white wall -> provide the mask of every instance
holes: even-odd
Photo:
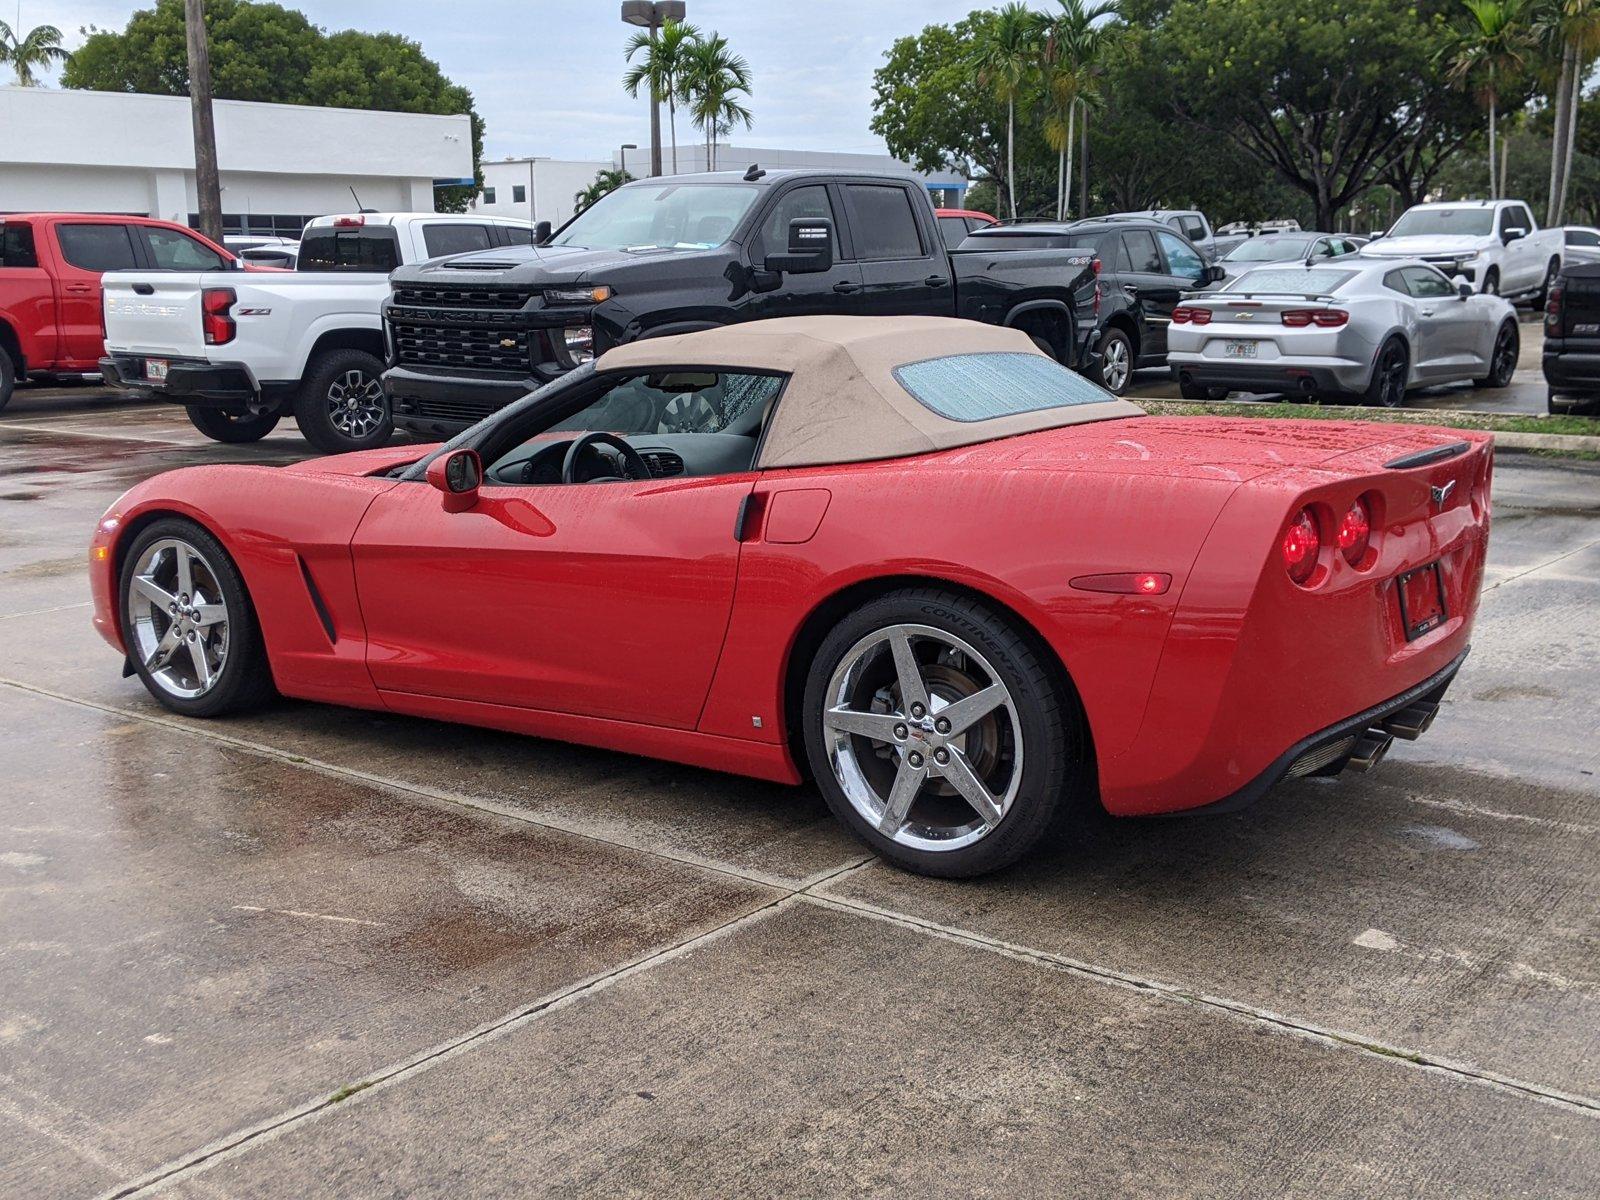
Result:
[[[214,106],[223,212],[318,215],[355,208],[349,189],[354,186],[366,208],[432,211],[434,179],[464,179],[472,175],[470,118],[224,101]],[[190,108],[188,98],[39,88],[0,87],[0,211],[45,210],[131,212],[183,221],[196,209]]]
[[[613,167],[609,161],[560,160],[536,158],[483,163],[484,186],[495,191],[494,203],[490,204],[482,193],[477,199],[473,210],[493,215],[535,220],[550,220],[553,226],[560,226],[574,214],[574,195],[591,185],[598,172]],[[514,189],[519,186],[524,189],[524,202],[516,203]],[[630,163],[630,170],[637,174],[637,163]]]

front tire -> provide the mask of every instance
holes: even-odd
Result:
[[[1482,294],[1498,295],[1500,290],[1500,277],[1498,268],[1490,267],[1485,275],[1482,290]]]
[[[975,600],[934,587],[900,590],[869,602],[840,621],[821,645],[808,671],[802,718],[807,758],[824,798],[840,821],[875,852],[908,871],[955,879],[988,873],[1010,864],[1036,845],[1056,817],[1083,751],[1077,744],[1075,701],[1062,695],[1039,651],[1007,620]]]
[[[14,394],[16,382],[16,368],[9,354],[4,348],[0,346],[0,410],[4,409]]]
[[[1409,357],[1404,343],[1398,338],[1391,338],[1384,343],[1375,359],[1373,372],[1367,389],[1362,398],[1366,405],[1388,408],[1398,408],[1404,403],[1409,367]]]
[[[319,451],[332,454],[378,448],[388,444],[394,429],[391,405],[381,383],[383,364],[374,354],[353,349],[327,351],[314,360],[293,403],[296,424],[307,441]]]
[[[134,670],[156,701],[175,713],[195,717],[214,717],[252,707],[272,695],[273,685],[258,622],[240,574],[220,542],[200,525],[183,518],[161,518],[141,531],[127,551],[119,577],[118,597],[125,645]]]
[[[1515,372],[1520,351],[1520,336],[1515,320],[1506,320],[1498,330],[1492,351],[1487,375],[1473,380],[1474,387],[1501,389],[1510,385]]]
[[[259,441],[276,428],[280,419],[279,412],[233,415],[214,408],[186,406],[185,411],[191,423],[207,437],[219,442],[235,444]]]
[[[1126,331],[1113,326],[1106,329],[1100,339],[1098,350],[1101,359],[1099,371],[1101,385],[1114,396],[1123,396],[1127,391],[1133,378],[1135,361],[1132,341]]]

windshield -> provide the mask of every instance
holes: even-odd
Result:
[[[1311,295],[1332,294],[1357,274],[1353,271],[1294,268],[1290,269],[1267,269],[1252,270],[1232,281],[1222,290],[1226,292],[1260,294]]]
[[[553,239],[551,244],[596,249],[710,249],[726,242],[757,197],[758,188],[741,184],[690,184],[672,183],[633,185],[615,190],[576,217]]]
[[[1389,232],[1390,237],[1450,235],[1473,236],[1488,236],[1493,230],[1494,213],[1491,208],[1459,208],[1413,209],[1403,215]]]
[[[1223,257],[1226,262],[1262,262],[1287,261],[1304,257],[1310,248],[1311,238],[1258,237],[1245,241]]]

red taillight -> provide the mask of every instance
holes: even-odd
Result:
[[[1290,327],[1305,327],[1313,325],[1328,328],[1344,327],[1350,317],[1347,311],[1334,309],[1301,309],[1283,311],[1280,317],[1282,325]]]
[[[1341,520],[1338,532],[1338,544],[1346,560],[1353,565],[1359,564],[1366,554],[1371,533],[1370,515],[1364,502],[1359,498],[1354,501]]]
[[[1171,583],[1171,574],[1159,572],[1131,572],[1079,576],[1070,580],[1070,585],[1075,589],[1117,594],[1160,595],[1167,591]]]
[[[1181,306],[1174,309],[1171,318],[1172,322],[1180,324],[1192,323],[1196,325],[1205,325],[1211,322],[1213,314],[1212,309],[1200,307],[1185,307]]]
[[[202,293],[202,320],[205,344],[220,345],[232,341],[236,333],[236,325],[229,312],[236,299],[236,293],[232,287],[205,288]]]
[[[344,216],[335,218],[332,225],[336,228],[357,228],[364,227],[364,215],[358,215],[354,216]]]
[[[1555,325],[1559,324],[1564,289],[1559,283],[1550,288],[1546,300],[1544,320],[1547,325]]]
[[[1309,508],[1302,508],[1284,534],[1281,549],[1287,571],[1291,579],[1298,584],[1304,584],[1310,579],[1316,567],[1320,549],[1320,536],[1313,513]]]

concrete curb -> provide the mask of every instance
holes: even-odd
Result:
[[[1600,453],[1600,436],[1548,434],[1525,432],[1492,432],[1497,449],[1522,450],[1540,450],[1573,453]]]

